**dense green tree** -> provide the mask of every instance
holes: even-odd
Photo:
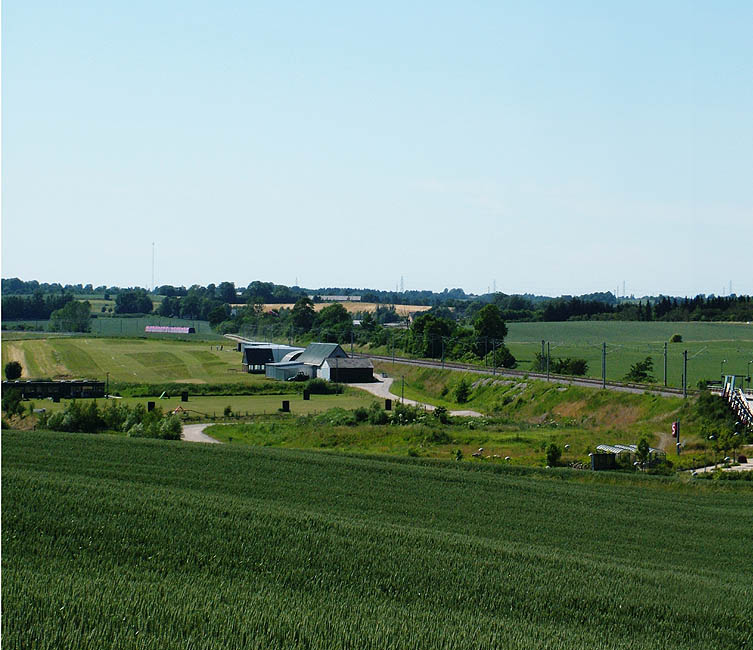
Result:
[[[141,313],[148,314],[152,312],[153,308],[152,302],[147,293],[144,289],[135,289],[123,291],[117,294],[115,302],[115,313],[119,314],[136,313]]]
[[[230,304],[238,303],[235,286],[233,282],[223,282],[219,284],[216,293],[216,297],[223,302]]]
[[[57,310],[52,313],[49,327],[51,331],[88,332],[90,329],[90,320],[91,306],[88,301],[71,301],[62,308]]]
[[[15,380],[21,377],[23,369],[21,365],[18,361],[11,361],[6,364],[4,369],[6,378],[9,380]]]
[[[479,311],[473,322],[473,326],[477,337],[485,337],[489,339],[495,339],[502,342],[506,336],[508,331],[499,308],[493,304],[488,304]]]
[[[292,311],[292,323],[296,330],[302,332],[308,332],[313,325],[316,315],[313,301],[307,296],[303,296],[296,301]]]

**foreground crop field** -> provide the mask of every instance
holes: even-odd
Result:
[[[229,382],[248,383],[263,381],[259,376],[241,372],[241,356],[231,341],[225,339],[216,343],[160,339],[92,337],[51,337],[27,339],[2,340],[2,365],[11,360],[17,360],[24,366],[23,378],[60,377],[103,379],[108,371],[111,381],[142,383],[174,382],[197,383]],[[222,352],[217,348],[223,346]]]
[[[531,648],[742,648],[753,644],[753,594],[747,569],[753,537],[753,492],[747,486],[685,485],[675,480],[509,470],[486,471],[464,464],[438,464],[279,450],[198,445],[68,434],[4,432],[2,463],[3,639],[4,648]]]

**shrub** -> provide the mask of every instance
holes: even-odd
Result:
[[[8,416],[19,415],[23,413],[22,396],[20,391],[16,389],[5,390],[2,396],[2,409]]]
[[[672,335],[670,339],[670,343],[678,343],[682,342],[682,335],[676,333]]]
[[[225,417],[231,417],[232,415],[232,409],[230,405],[227,405],[224,409],[223,413]]]
[[[397,403],[390,419],[391,423],[397,425],[402,425],[411,424],[418,421],[423,421],[426,415],[422,408],[401,403]]]
[[[655,381],[652,375],[653,367],[653,359],[649,356],[643,360],[631,365],[630,371],[624,376],[624,380],[630,382],[642,383]]]
[[[368,418],[369,423],[373,425],[384,425],[388,423],[389,419],[387,412],[376,402],[371,405],[369,409]]]
[[[435,419],[439,420],[440,423],[445,424],[449,423],[449,417],[448,410],[442,406],[437,406],[432,413],[432,414]]]
[[[369,418],[369,411],[364,407],[359,407],[355,409],[354,414],[355,421],[359,423],[367,421]]]
[[[344,389],[343,385],[335,382],[329,382],[321,378],[315,378],[306,382],[305,386],[311,394],[317,394],[321,395],[330,394],[341,394]]]

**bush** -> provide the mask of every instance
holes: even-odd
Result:
[[[397,425],[402,425],[411,424],[418,421],[423,421],[426,416],[424,410],[419,407],[397,403],[393,412],[391,419],[391,423]]]
[[[22,374],[22,368],[21,364],[17,361],[11,361],[6,364],[4,369],[6,378],[12,381],[20,378]]]
[[[672,343],[678,343],[682,342],[682,337],[681,335],[676,333],[672,335],[669,342]]]
[[[6,413],[8,416],[19,415],[23,413],[22,397],[21,392],[17,389],[5,390],[2,396],[2,411]]]
[[[329,382],[321,378],[316,378],[308,381],[305,385],[306,389],[312,394],[324,395],[329,394],[341,394],[345,387],[341,384],[333,382]]]
[[[230,405],[228,405],[224,408],[224,412],[223,410],[224,417],[231,417],[232,415],[232,409]]]
[[[437,406],[432,413],[432,414],[435,419],[439,420],[440,423],[445,424],[449,423],[449,417],[448,410],[442,406]]]
[[[369,418],[369,411],[364,407],[359,407],[353,412],[355,420],[359,423],[367,421]]]
[[[562,454],[562,450],[553,442],[548,445],[546,452],[547,463],[550,467],[554,467],[558,465],[560,459]]]
[[[651,374],[653,370],[653,359],[649,356],[643,360],[631,365],[630,371],[623,378],[625,381],[639,383],[646,383],[653,382],[654,378]]]
[[[373,425],[384,425],[388,423],[389,419],[387,412],[376,402],[371,405],[369,409],[368,418],[369,423]]]

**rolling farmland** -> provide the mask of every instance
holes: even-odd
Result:
[[[87,435],[5,432],[2,461],[3,647],[150,648],[468,648],[491,647],[524,648],[741,648],[753,644],[753,595],[746,568],[753,539],[753,492],[748,485],[687,484],[671,479],[480,467],[465,463],[436,463],[218,445],[207,446]]]
[[[195,383],[228,382],[245,383],[263,381],[257,376],[241,372],[241,358],[234,345],[226,339],[222,340],[223,350],[217,350],[217,344],[200,341],[171,340],[166,338],[50,337],[41,339],[2,340],[2,363],[12,360],[19,360],[24,368],[24,377],[38,378],[43,377],[104,378],[109,371],[111,381],[146,383],[151,382],[172,382]]]

